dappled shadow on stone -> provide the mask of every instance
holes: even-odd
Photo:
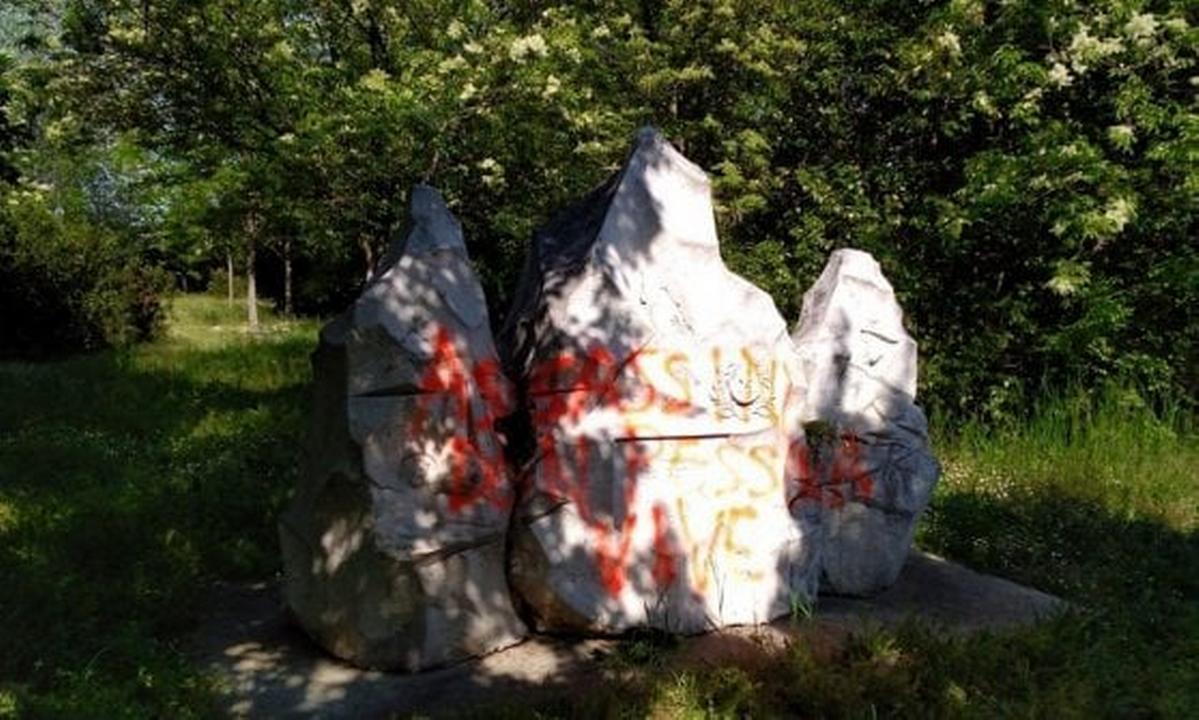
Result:
[[[721,259],[708,177],[654,131],[641,132],[624,167],[610,181],[537,231],[500,343],[506,368],[525,399],[527,443],[517,443],[524,465],[509,557],[513,584],[536,628],[609,633],[646,626],[686,633],[773,619],[812,599],[819,581],[843,593],[868,594],[887,588],[901,569],[918,519],[938,477],[922,412],[915,404],[916,347],[906,332],[894,293],[873,258],[862,252],[839,249],[805,299],[804,314],[792,337],[767,294],[729,271]]]
[[[812,596],[816,577],[805,533],[789,511],[783,479],[788,443],[786,414],[791,395],[791,346],[784,321],[767,295],[730,271],[721,260],[708,177],[654,131],[642,130],[623,169],[606,184],[538,231],[500,342],[509,375],[522,391],[531,439],[520,461],[527,463],[514,521],[510,574],[534,624],[541,629],[611,633],[644,626],[691,634],[731,624],[762,622],[786,612],[792,599]]]
[[[1007,628],[1046,618],[1066,609],[1065,603],[1056,597],[997,577],[981,574],[932,554],[913,551],[908,557],[901,574],[901,581],[869,599],[827,595],[819,598],[818,615],[824,622],[847,622],[855,618],[867,618],[889,628],[914,619],[957,632]]]
[[[466,256],[461,227],[434,189],[419,185],[412,190],[413,230],[390,252],[389,265],[369,283],[355,304],[321,331],[319,348],[313,355],[316,402],[299,485],[279,524],[287,601],[298,622],[327,650],[367,668],[423,670],[483,654],[519,641],[526,631],[513,612],[504,571],[505,538],[514,493],[495,422],[510,412],[511,392],[499,369],[482,290]]]
[[[604,652],[607,641],[571,642],[541,638],[472,661],[420,673],[392,674],[356,668],[325,654],[286,616],[277,586],[265,584],[246,586],[221,584],[210,594],[211,615],[194,637],[194,655],[199,663],[216,673],[226,688],[222,710],[238,716],[273,717],[376,717],[414,712],[439,714],[457,711],[475,704],[513,698],[530,701],[545,700],[591,669],[595,654]]]
[[[498,347],[522,402],[514,406],[496,365],[482,292],[468,265],[459,225],[432,189],[413,190],[414,233],[349,312],[323,329],[317,364],[317,404],[305,471],[291,507],[280,523],[289,602],[301,623],[325,648],[366,667],[424,669],[501,647],[524,632],[509,611],[504,565],[528,619],[539,629],[606,634],[647,626],[685,634],[768,621],[813,598],[821,572],[844,592],[875,592],[895,579],[936,473],[935,463],[914,470],[903,463],[923,450],[924,419],[913,405],[915,355],[889,286],[870,257],[839,251],[829,265],[866,267],[816,286],[812,328],[801,322],[798,354],[770,297],[726,268],[720,256],[709,179],[655,132],[642,131],[622,171],[538,233]],[[521,469],[514,485],[500,449],[499,420],[509,414],[525,419],[512,424],[509,452]],[[851,280],[876,291],[867,301],[881,311],[859,322]],[[897,461],[894,431],[910,418],[915,439]],[[831,440],[814,442],[799,425],[824,420]],[[904,346],[908,352],[862,350],[863,341]],[[871,375],[880,356],[902,367]],[[865,400],[843,398],[870,381]],[[837,562],[821,566],[824,547]],[[901,375],[895,388],[877,383]]]

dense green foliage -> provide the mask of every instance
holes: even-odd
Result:
[[[162,328],[162,295],[172,286],[169,274],[148,256],[138,237],[145,220],[135,216],[137,199],[131,172],[143,151],[127,142],[105,148],[68,146],[44,136],[32,141],[29,127],[14,127],[6,114],[0,113],[0,252],[0,307],[5,317],[0,325],[0,355],[36,356],[116,345],[121,346],[152,337]],[[19,104],[20,87],[0,74],[0,108]],[[7,65],[0,55],[0,71]]]
[[[598,0],[577,3],[464,0],[53,1],[21,4],[0,19],[10,51],[8,122],[23,138],[11,158],[21,174],[8,198],[9,231],[18,244],[69,244],[84,231],[115,238],[124,251],[102,262],[141,262],[171,270],[178,285],[218,284],[227,260],[255,260],[265,293],[300,310],[332,311],[346,302],[403,222],[406,188],[422,179],[442,187],[467,227],[468,242],[499,321],[532,228],[617,167],[637,126],[653,122],[713,175],[725,255],[733,267],[770,291],[789,320],[830,249],[852,244],[877,254],[900,294],[924,351],[924,398],[937,412],[1010,418],[1046,384],[1120,378],[1163,396],[1177,393],[1194,400],[1199,382],[1199,68],[1195,0],[1061,0],[777,3],[758,0]],[[49,204],[62,231],[42,231],[38,204]],[[50,201],[68,191],[82,193],[82,203]],[[22,288],[13,302],[47,294]]]
[[[184,717],[209,715],[212,684],[184,655],[196,619],[209,610],[209,583],[266,578],[280,567],[273,520],[295,481],[297,445],[307,411],[308,351],[317,325],[266,317],[262,333],[252,336],[222,298],[185,295],[174,299],[167,337],[149,344],[48,363],[0,363],[0,629],[0,717]],[[1058,593],[1078,606],[1078,613],[1034,628],[990,637],[944,638],[916,629],[860,635],[844,646],[800,645],[781,655],[744,655],[717,668],[675,667],[670,645],[633,637],[610,659],[612,682],[571,692],[539,708],[546,717],[644,716],[977,717],[1193,717],[1199,706],[1199,488],[1195,482],[1199,445],[1186,414],[1147,407],[1134,394],[1111,388],[1094,399],[1082,391],[1040,404],[1031,421],[999,431],[971,425],[935,439],[947,470],[918,542],[950,558]],[[529,715],[528,701],[514,697],[516,718]]]
[[[45,204],[26,198],[14,205],[9,219],[14,230],[0,240],[0,306],[5,309],[4,323],[0,326],[0,354],[34,357],[67,351],[128,344],[153,337],[160,330],[163,318],[162,296],[170,287],[170,278],[164,270],[146,262],[115,235],[98,228],[61,219]]]

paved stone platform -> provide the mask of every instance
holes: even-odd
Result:
[[[600,677],[604,659],[617,641],[600,639],[574,640],[537,637],[490,656],[449,668],[409,676],[359,670],[327,656],[286,619],[276,585],[260,584],[251,586],[221,585],[214,589],[210,613],[194,636],[191,651],[196,660],[221,678],[226,687],[222,710],[235,717],[371,718],[416,713],[435,715],[489,702],[518,698],[531,701]],[[813,617],[797,629],[785,619],[768,626],[737,628],[683,640],[678,655],[711,663],[734,657],[749,643],[780,646],[811,634],[834,639],[871,624],[893,627],[912,618],[952,634],[1009,628],[1037,621],[1065,606],[1060,599],[997,577],[984,575],[924,552],[911,553],[897,584],[871,600],[822,596]]]

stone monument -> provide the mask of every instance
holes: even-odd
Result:
[[[796,445],[789,474],[798,489],[797,513],[820,521],[822,592],[867,596],[894,584],[911,546],[917,519],[927,506],[940,471],[929,449],[925,416],[915,403],[918,348],[903,326],[901,310],[891,286],[870,254],[855,250],[835,251],[818,280],[805,295],[801,316],[792,336],[800,359],[803,402],[799,419],[806,431]]]
[[[539,629],[612,633],[642,626],[689,634],[728,625],[766,622],[815,597],[817,561],[805,519],[791,515],[784,474],[793,423],[787,419],[802,401],[794,377],[797,359],[783,320],[768,295],[726,268],[720,256],[708,177],[653,130],[641,132],[623,168],[610,181],[537,232],[500,342],[509,376],[520,385],[530,411],[534,443],[513,525],[510,582]]]
[[[307,457],[297,493],[280,521],[287,605],[304,629],[330,652],[361,666],[416,671],[483,654],[518,642],[526,630],[513,611],[505,575],[506,535],[514,491],[494,422],[512,407],[512,389],[499,369],[482,290],[467,258],[461,228],[435,189],[417,185],[411,197],[413,228],[405,244],[389,252],[390,266],[370,282],[352,308],[322,329],[313,362],[316,397]]]
[[[461,228],[435,190],[418,185],[412,192],[413,229],[349,311],[323,328],[314,358],[316,410],[299,489],[280,522],[287,604],[306,631],[332,653],[363,666],[418,671],[483,654],[518,642],[527,632],[518,612],[538,630],[612,634],[643,627],[685,634],[769,621],[814,601],[818,590],[845,595],[870,595],[895,583],[940,471],[928,447],[926,420],[915,402],[917,352],[892,289],[870,254],[839,249],[805,297],[800,320],[791,335],[769,295],[727,269],[720,255],[708,177],[653,130],[641,131],[623,167],[609,181],[536,232],[498,344],[493,341],[483,292],[467,258]]]

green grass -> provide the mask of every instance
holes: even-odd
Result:
[[[187,296],[174,300],[169,337],[147,346],[42,364],[0,363],[0,716],[185,716],[206,713],[210,683],[181,657],[176,643],[196,619],[198,591],[214,578],[241,579],[269,576],[277,567],[273,517],[294,480],[297,446],[307,405],[308,356],[314,339],[315,323],[286,323],[269,317],[259,338],[243,332],[242,310],[207,297]]]
[[[203,587],[214,580],[262,579],[278,571],[274,518],[296,477],[297,450],[307,411],[308,358],[317,324],[267,318],[261,335],[244,333],[240,309],[213,297],[177,297],[168,338],[142,347],[41,364],[0,363],[0,717],[180,717],[208,715],[213,685],[180,654],[180,641],[195,626]],[[752,663],[680,672],[670,660],[676,644],[651,636],[629,639],[612,659],[612,683],[536,707],[540,716],[701,717],[784,716],[835,717],[1196,717],[1199,713],[1199,446],[1188,416],[1174,408],[1148,408],[1134,393],[1108,387],[1089,394],[1073,390],[1043,404],[1030,422],[996,430],[973,425],[937,431],[936,447],[947,471],[918,537],[922,546],[973,566],[1060,594],[1077,604],[1078,611],[1026,631],[965,639],[938,638],[917,627],[858,635],[842,648],[796,647]],[[529,706],[487,711],[526,717]]]
[[[1066,597],[1075,610],[1049,622],[1016,632],[947,639],[914,625],[895,631],[874,630],[852,637],[846,647],[835,649],[798,645],[786,651],[765,651],[755,662],[696,671],[662,670],[672,650],[646,648],[644,639],[633,640],[618,657],[643,657],[643,673],[619,675],[621,687],[544,706],[544,717],[964,717],[1199,718],[1199,441],[1189,418],[1175,407],[1151,409],[1134,393],[1112,386],[1088,392],[1076,389],[1043,403],[1028,422],[996,430],[975,425],[939,430],[934,442],[946,471],[917,537],[923,547],[983,571],[995,573]]]

